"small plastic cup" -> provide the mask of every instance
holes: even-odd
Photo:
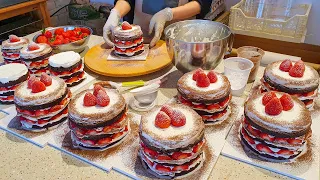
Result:
[[[224,60],[224,73],[230,82],[232,95],[237,96],[241,96],[243,93],[245,89],[248,79],[250,72],[254,65],[253,62],[248,59],[237,57],[232,57]]]

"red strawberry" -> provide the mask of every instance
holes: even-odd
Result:
[[[16,42],[20,41],[20,38],[18,36],[14,35],[9,35],[9,41],[12,42]]]
[[[82,140],[82,143],[92,145],[96,144],[95,143],[95,142],[91,140]]]
[[[172,160],[169,156],[165,155],[160,155],[156,158],[159,160]]]
[[[259,137],[260,131],[255,129],[250,125],[248,123],[247,129],[250,133],[252,135],[257,137],[258,135]]]
[[[92,130],[88,130],[87,129],[86,134],[91,135],[96,135],[97,133],[95,130],[91,129]]]
[[[32,84],[32,92],[35,93],[41,92],[47,89],[46,88],[46,87],[44,83],[38,80],[35,80]]]
[[[196,105],[191,103],[191,106],[192,104],[193,108],[200,109],[206,109],[206,105],[202,104],[198,104]]]
[[[143,150],[144,152],[154,158],[158,156],[158,153],[157,152],[150,149],[145,146],[144,145]]]
[[[151,166],[155,165],[154,164],[153,162],[144,156],[145,158],[144,159],[147,163],[148,164]]]
[[[51,112],[55,112],[61,109],[61,105],[56,105],[52,107],[52,109],[51,107],[49,111]]]
[[[170,167],[166,167],[162,165],[158,164],[157,164],[155,168],[156,170],[166,172],[171,172],[171,171]]]
[[[209,77],[210,83],[214,83],[217,82],[217,78],[218,80],[217,76],[213,70],[209,71],[209,73],[207,75],[208,79]]]
[[[50,122],[46,120],[40,120],[42,119],[38,120],[38,124],[44,124]]]
[[[83,101],[85,107],[86,106],[95,106],[97,102],[96,103],[96,98],[92,93],[88,92],[85,94]]]
[[[279,68],[280,70],[285,72],[289,72],[290,68],[291,70],[292,64],[291,60],[287,59],[285,60],[281,63]]]
[[[161,111],[165,112],[172,120],[171,114],[172,116],[173,110],[169,105],[163,105],[160,110]]]
[[[269,135],[264,133],[260,133],[260,136],[261,138],[270,142],[273,142],[274,140],[275,139],[269,136]]]
[[[273,153],[273,152],[268,146],[261,144],[257,144],[259,145],[256,145],[257,150],[261,152],[269,153]]]
[[[289,75],[293,77],[302,77],[304,73],[305,69],[305,65],[304,65],[303,61],[299,61],[295,63],[293,67],[289,70]]]
[[[198,81],[197,80],[199,73],[203,72],[204,71],[200,68],[196,70],[193,74],[192,80],[193,79],[194,81]]]
[[[123,134],[123,132],[119,132],[115,134],[112,136],[112,139],[116,139],[122,136]]]
[[[216,103],[215,104],[207,105],[206,109],[211,110],[219,109],[220,107],[220,105]]]
[[[272,91],[270,92],[265,93],[262,99],[262,104],[265,105],[272,99],[276,97],[277,97],[275,93],[275,92]]]
[[[46,31],[44,34],[44,36],[48,38],[52,38],[52,33],[50,31]]]
[[[28,88],[31,89],[32,87],[33,82],[38,79],[34,76],[31,76],[28,81]]]
[[[40,48],[36,43],[30,43],[28,46],[28,50],[31,51],[32,51],[36,50]]]
[[[180,166],[176,166],[171,170],[176,171],[185,171],[189,169],[189,166],[187,165],[178,165]]]
[[[293,155],[294,153],[292,151],[284,149],[281,149],[281,150],[277,152],[277,154],[286,155]]]
[[[106,92],[102,90],[99,90],[97,96],[96,95],[96,100],[97,104],[103,107],[107,106],[110,102],[110,99]]]
[[[176,110],[173,110],[171,117],[170,115],[171,120],[171,124],[176,127],[180,127],[185,125],[186,123],[186,118],[184,114],[180,111]]]
[[[96,96],[97,96],[99,90],[101,90],[105,91],[105,89],[100,85],[96,85],[95,84],[94,89],[93,95]]]
[[[294,145],[303,143],[302,142],[302,140],[298,139],[291,138],[287,140],[288,143]]]
[[[185,153],[179,152],[175,152],[171,155],[173,159],[178,160],[187,158],[191,156],[191,153]]]
[[[160,111],[156,116],[155,121],[155,126],[162,129],[167,128],[170,126],[171,122],[171,120],[169,116],[164,112]]]
[[[245,139],[251,144],[255,144],[255,142],[247,133],[244,129],[243,127],[241,130],[244,137],[244,139]]]
[[[270,115],[278,115],[282,112],[283,108],[279,99],[275,97],[276,98],[271,99],[266,105],[265,108],[265,112]]]
[[[194,146],[192,152],[194,153],[198,152],[201,147],[202,147],[202,143],[198,143],[198,144]]]
[[[287,143],[287,140],[284,138],[275,138],[275,140],[274,141],[281,144]]]
[[[44,73],[42,73],[40,79],[40,81],[44,83],[46,87],[47,86],[50,86],[52,83],[52,79],[48,74]]]
[[[200,72],[198,75],[196,82],[197,86],[200,87],[208,87],[210,85],[210,81],[206,74],[204,72]]]
[[[35,116],[43,116],[48,114],[50,112],[47,110],[36,110],[35,112]]]
[[[132,27],[128,22],[124,21],[122,24],[122,26],[121,26],[123,30],[127,30],[132,29]]]
[[[101,145],[108,144],[112,141],[112,138],[109,137],[101,139],[96,143]]]
[[[287,111],[292,109],[294,105],[292,98],[289,94],[283,94],[281,98],[280,97],[280,101],[284,111]]]

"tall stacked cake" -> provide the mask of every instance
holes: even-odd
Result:
[[[128,134],[130,130],[127,114],[127,106],[123,97],[116,89],[105,89],[99,85],[95,85],[94,90],[85,90],[77,94],[71,101],[69,108],[69,126],[71,130],[71,136],[74,146],[81,149],[90,150],[104,150],[120,144]]]
[[[303,101],[307,108],[312,108],[314,104],[314,99],[318,96],[319,79],[319,75],[317,71],[313,68],[307,65],[305,65],[303,61],[293,62],[289,60],[285,60],[283,61],[279,61],[269,64],[266,68],[263,76],[261,80],[262,83],[261,88],[261,92],[272,91],[276,91],[285,92],[293,96],[295,96],[299,99]]]
[[[13,64],[8,64],[1,66],[0,67],[0,104],[13,104],[14,96],[14,92],[15,90],[20,84],[28,79],[29,75],[27,67],[23,64],[15,63],[11,63]]]
[[[196,171],[201,168],[205,160],[204,145],[205,147],[204,130],[204,124],[201,117],[197,113],[187,106],[178,104],[165,105],[161,107],[156,107],[141,117],[139,136],[140,134],[140,146],[139,155],[144,168],[150,173],[159,178],[173,179],[174,178],[183,178],[192,174]]]
[[[185,74],[178,80],[177,86],[178,94],[178,101],[183,104],[187,105],[193,109],[202,117],[205,124],[213,124],[221,122],[228,118],[232,109],[228,106],[231,100],[231,91],[230,84],[226,76],[220,74],[213,71],[206,71],[199,69]]]
[[[57,77],[51,77],[47,74],[43,73],[39,79],[32,75],[29,80],[24,82],[16,88],[14,95],[14,101],[18,115],[23,128],[27,130],[34,131],[44,131],[53,128],[57,126],[67,119],[68,111],[67,107],[71,98],[71,93],[63,80]]]
[[[25,63],[29,70],[31,74],[33,74],[37,76],[40,76],[42,72],[47,73],[48,73],[48,58],[53,54],[52,52],[52,48],[47,44],[42,43],[38,44],[34,43],[30,43],[28,46],[23,48],[20,55],[21,56],[21,60]]]
[[[2,43],[1,52],[2,50],[2,55],[6,64],[11,63],[20,63],[20,51],[23,47],[27,45],[29,41],[27,38],[22,37],[18,37],[15,35],[10,35],[8,40],[3,41]]]
[[[252,151],[262,158],[271,161],[291,161],[306,151],[308,139],[311,135],[311,123],[312,123],[310,114],[308,110],[300,100],[285,93],[271,91],[271,92],[255,95],[246,102],[244,108],[244,119],[240,131],[241,141],[245,149]]]
[[[81,57],[78,53],[71,51],[66,51],[68,52],[63,52],[50,56],[49,61],[49,66],[50,74],[54,76],[57,76],[63,79],[66,83],[68,87],[71,87],[76,85],[80,83],[86,78],[85,75],[83,68],[84,68],[83,61],[82,62]]]
[[[140,54],[144,51],[143,39],[142,35],[143,35],[141,28],[137,25],[131,25],[127,22],[123,22],[121,26],[117,26],[113,31],[115,49],[115,53],[122,56],[132,56]]]

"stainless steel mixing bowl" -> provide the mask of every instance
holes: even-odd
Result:
[[[167,50],[172,61],[177,68],[178,69],[183,72],[187,72],[191,71],[200,67],[207,70],[215,68],[221,61],[226,53],[230,53],[232,49],[233,41],[234,36],[229,27],[221,23],[207,20],[187,20],[170,24],[164,31],[166,40]]]
[[[89,39],[93,32],[91,28],[86,26],[78,25],[72,26],[74,25],[71,25],[67,26],[62,26],[50,28],[46,28],[46,30],[52,32],[53,34],[55,30],[59,28],[63,28],[65,31],[69,30],[73,30],[74,28],[79,27],[86,28],[90,30],[90,34],[87,37],[77,41],[68,43],[68,44],[55,45],[51,46],[53,49],[55,53],[61,52],[68,51],[82,52],[84,50],[88,43]],[[42,33],[40,32],[33,37],[33,41],[36,42],[37,37],[41,35]]]

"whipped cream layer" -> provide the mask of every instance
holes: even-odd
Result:
[[[21,49],[20,56],[21,58],[26,59],[32,59],[48,54],[52,51],[52,49],[48,44],[42,43],[40,43],[36,45],[40,46],[39,47],[39,49],[31,51],[28,50],[28,47],[23,47],[25,48]]]
[[[4,84],[9,82],[17,80],[28,73],[28,71],[27,67],[23,64],[15,63],[11,63],[13,64],[8,64],[1,66],[0,67],[0,82]]]
[[[256,124],[269,130],[274,132],[285,133],[289,134],[302,131],[308,129],[311,124],[311,117],[309,112],[301,101],[294,97],[292,98],[294,105],[292,109],[288,111],[283,111],[278,115],[270,115],[265,112],[265,106],[261,103],[264,93],[255,96],[251,98],[246,102],[245,107],[245,115],[249,118]],[[277,97],[279,98],[285,93],[276,92]]]
[[[80,54],[73,51],[66,51],[68,52],[63,52],[53,55],[49,57],[49,62],[50,66],[55,67],[60,67],[67,68],[74,65],[80,61],[81,59],[81,58]]]
[[[28,83],[27,81],[23,82],[19,87],[18,86],[15,92],[15,100],[14,98],[15,103],[21,106],[27,106],[31,105],[31,106],[44,104],[52,102],[61,97],[65,94],[67,87],[65,82],[61,79],[57,77],[52,77],[52,83],[50,86],[46,86],[46,90],[37,93],[33,93],[32,91],[33,90],[28,88]]]
[[[272,63],[267,66],[264,72],[264,76],[268,78],[273,82],[284,86],[289,88],[302,89],[309,87],[319,86],[319,75],[315,69],[307,65],[305,65],[305,71],[302,77],[293,77],[289,75],[289,72],[285,72],[280,70],[279,68],[282,61],[278,61],[273,63]],[[294,66],[295,62],[293,62]]]
[[[126,38],[136,36],[141,36],[143,34],[141,30],[141,27],[137,25],[131,25],[132,27],[132,29],[127,30],[123,30],[121,26],[119,26],[115,27],[113,31],[113,35],[117,37],[124,37]]]
[[[2,49],[12,49],[12,50],[16,49],[20,49],[26,46],[29,42],[29,40],[27,38],[23,37],[19,37],[20,39],[20,41],[16,42],[10,42],[10,40],[9,39],[5,41],[2,42]]]

